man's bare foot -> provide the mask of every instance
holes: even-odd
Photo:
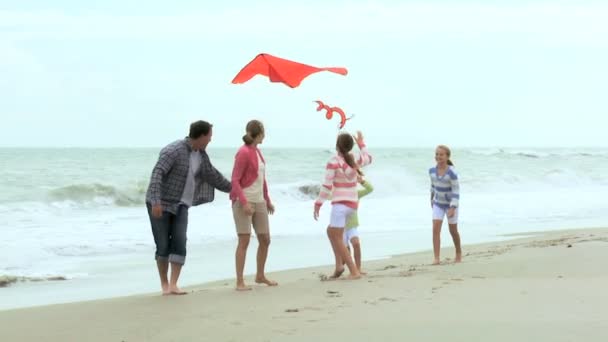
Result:
[[[462,257],[461,254],[456,254],[454,262],[456,263],[460,263],[462,261]]]
[[[336,279],[340,277],[343,273],[345,270],[344,268],[340,270],[335,270],[332,276],[328,277],[331,279]]]
[[[179,287],[175,286],[170,286],[169,290],[169,294],[172,295],[186,295],[187,293],[187,292],[180,289]]]
[[[237,283],[236,287],[236,291],[248,291],[253,289],[249,286],[245,285],[245,283]]]
[[[165,295],[169,295],[171,294],[169,288],[169,284],[161,284],[162,291],[162,295],[165,296]]]
[[[435,259],[432,264],[433,265],[440,265],[440,260],[439,259]]]
[[[265,284],[269,286],[276,286],[279,284],[275,281],[273,281],[268,279],[264,276],[260,277],[256,277],[255,282],[259,284]]]

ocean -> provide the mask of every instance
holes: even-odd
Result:
[[[0,279],[12,283],[0,288],[0,309],[5,309],[160,291],[154,258],[154,246],[144,200],[150,174],[158,156],[159,148],[65,149],[1,148],[0,156]],[[605,198],[608,188],[608,149],[529,149],[468,148],[452,150],[452,157],[460,179],[461,193],[459,223],[465,256],[467,244],[505,239],[502,235],[533,231],[602,226],[608,222],[608,203]],[[374,162],[363,171],[376,190],[361,201],[359,216],[364,261],[432,248],[428,169],[434,165],[434,147],[423,149],[377,149],[370,146]],[[324,173],[325,162],[334,152],[328,149],[276,149],[262,147],[267,163],[267,177],[276,212],[270,221],[272,240],[267,266],[268,272],[333,263],[333,255],[325,233],[330,209],[329,203],[323,206],[318,223],[313,218],[313,201]],[[236,237],[228,195],[217,191],[215,202],[190,209],[188,236],[188,255],[181,279],[181,286],[234,277],[234,254]],[[211,145],[208,150],[213,164],[229,178],[236,148],[215,148]],[[251,240],[245,273],[254,274],[256,241]],[[443,226],[442,246],[452,246],[447,226]]]

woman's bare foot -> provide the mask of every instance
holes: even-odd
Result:
[[[243,283],[237,283],[236,288],[237,291],[248,291],[253,289],[249,286],[245,285],[244,281]]]
[[[355,280],[363,278],[361,277],[363,276],[359,273],[355,274],[351,274],[346,278],[349,280]]]
[[[438,259],[434,259],[433,263],[431,264],[434,265],[440,265],[440,260]]]
[[[460,254],[456,254],[454,262],[456,263],[460,263],[462,260],[462,255]]]
[[[365,272],[361,270],[359,270],[359,273],[363,276],[367,275],[367,272]]]
[[[187,293],[187,292],[180,289],[179,287],[175,286],[170,286],[169,289],[169,294],[172,295],[186,295]]]
[[[275,281],[273,281],[268,279],[264,276],[260,276],[262,277],[256,277],[255,282],[259,284],[265,284],[269,286],[276,286],[279,284]]]
[[[340,270],[335,270],[332,276],[328,277],[331,279],[336,279],[340,277],[343,273],[346,270],[343,268]]]

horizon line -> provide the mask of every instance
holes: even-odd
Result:
[[[75,145],[51,146],[20,146],[14,145],[0,146],[0,149],[161,149],[167,145],[149,146],[79,146]],[[485,146],[477,145],[450,145],[452,149],[491,148],[501,149],[524,148],[547,149],[560,149],[583,148],[593,149],[596,148],[602,148],[607,149],[608,145],[603,146],[597,145],[557,146],[539,145],[489,145]],[[261,148],[274,149],[327,149],[329,146],[260,146]],[[399,149],[397,148],[422,149],[434,147],[436,145],[404,145],[400,146],[380,145],[375,145],[374,148]],[[242,144],[237,145],[211,145],[208,149],[218,148],[220,149],[239,148]]]

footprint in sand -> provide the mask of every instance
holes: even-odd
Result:
[[[385,297],[382,297],[377,300],[379,301],[385,301],[396,302],[397,300],[397,299]]]
[[[292,335],[294,334],[296,330],[294,329],[275,329],[272,331],[286,335]]]
[[[308,307],[303,307],[302,310],[321,311],[323,310],[323,308],[318,307],[306,306]]]
[[[398,267],[394,265],[388,265],[383,268],[381,269],[378,269],[378,271],[383,271],[391,269],[394,269]]]
[[[464,281],[463,279],[459,278],[450,278],[452,279],[445,280],[441,283],[444,285],[449,285],[454,283],[452,282],[459,282]]]
[[[289,308],[284,311],[287,313],[297,313],[305,311],[322,311],[323,309],[318,307],[306,306],[307,307],[297,308]]]
[[[329,276],[325,274],[319,274],[318,276],[321,282],[322,281],[334,281],[339,280],[342,278],[337,278],[333,276]]]
[[[372,305],[376,305],[380,302],[384,302],[382,301],[389,302],[396,302],[399,300],[392,298],[386,297],[382,297],[378,299],[373,301],[370,301],[366,300],[362,303]]]
[[[327,296],[326,297],[334,298],[341,297],[342,297],[342,294],[341,294],[337,291],[328,290],[327,292]]]

